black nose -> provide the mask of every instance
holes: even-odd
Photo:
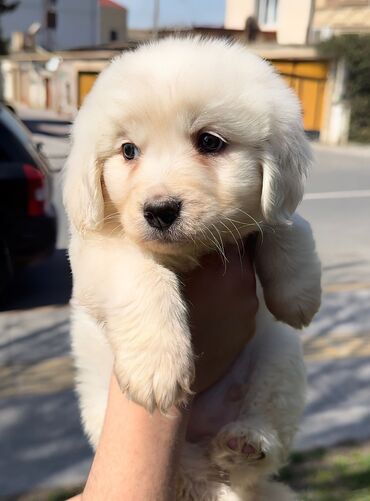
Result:
[[[149,225],[152,227],[163,231],[169,228],[175,221],[178,217],[180,213],[181,207],[181,201],[171,198],[167,198],[165,199],[160,199],[145,203],[144,208],[144,216]]]

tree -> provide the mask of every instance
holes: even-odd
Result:
[[[345,98],[350,102],[351,108],[351,117],[349,135],[350,140],[361,142],[370,143],[370,35],[348,34],[336,36],[318,45],[318,50],[322,55],[345,59],[348,73]]]
[[[7,53],[7,49],[8,41],[4,39],[3,39],[2,35],[1,16],[7,13],[12,11],[16,8],[17,8],[20,2],[18,1],[9,2],[5,0],[0,0],[0,54],[5,54]]]

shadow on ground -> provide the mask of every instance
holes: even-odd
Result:
[[[1,476],[0,481],[0,498],[12,495],[11,499],[17,500],[17,493],[28,492],[37,487],[50,486],[57,475],[59,484],[77,485],[87,473],[91,461],[92,453],[82,433],[77,407],[77,403],[73,390],[67,390],[55,394],[14,397],[1,400],[0,405],[0,413],[2,417],[2,431],[0,465]]]

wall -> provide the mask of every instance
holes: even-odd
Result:
[[[88,61],[78,60],[74,61],[68,60],[63,61],[55,75],[53,76],[52,83],[53,107],[58,113],[62,113],[73,118],[77,112],[78,108],[78,95],[79,91],[78,86],[78,76],[79,72],[93,72],[100,73],[109,63],[108,59],[105,61]]]
[[[98,44],[100,40],[99,27],[99,8],[97,0],[59,0],[58,4],[58,23],[56,33],[56,44],[58,49],[65,49],[82,46],[86,46]]]
[[[250,16],[255,16],[255,0],[226,0],[225,13],[224,27],[228,29],[244,29],[246,20]]]
[[[276,25],[277,42],[280,44],[305,44],[311,15],[311,8],[313,0],[279,0],[278,6],[277,27]],[[258,2],[254,0],[227,0],[225,12],[225,28],[236,29],[244,29],[245,23],[248,16],[252,16],[257,17],[257,8]]]
[[[126,10],[112,7],[101,7],[100,14],[100,40],[102,44],[111,42],[110,34],[111,30],[115,30],[117,34],[117,41],[125,41],[127,38],[127,19],[126,21],[127,14]]]
[[[277,24],[277,42],[280,44],[306,44],[307,38],[307,32],[310,20],[312,0],[279,0]]]
[[[40,22],[43,26],[36,38],[36,43],[46,47],[48,39],[54,41],[53,47],[48,47],[51,49],[66,49],[78,46],[93,45],[99,43],[100,34],[98,29],[99,23],[99,9],[97,0],[59,0],[57,3],[57,26],[56,30],[49,30],[55,33],[49,38],[44,25],[44,17],[43,0],[21,0],[17,9],[3,16],[2,21],[3,30],[5,37],[10,38],[12,31],[26,31],[33,22]]]
[[[1,20],[3,33],[6,38],[10,38],[11,33],[14,31],[20,31],[25,32],[33,22],[42,22],[43,15],[42,0],[21,0],[19,6],[13,11],[4,15]]]
[[[325,101],[325,118],[320,136],[320,141],[324,143],[333,145],[344,144],[348,143],[348,138],[350,119],[350,108],[348,103],[344,98],[346,85],[347,69],[344,61],[341,60],[336,62],[332,62],[329,75],[329,79],[326,91]]]

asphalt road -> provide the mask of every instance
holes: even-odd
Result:
[[[68,321],[71,278],[65,251],[68,240],[67,224],[61,202],[60,173],[68,147],[69,124],[50,113],[19,110],[37,140],[42,142],[53,167],[54,199],[59,215],[58,250],[51,258],[22,272],[17,278],[14,293],[0,317],[0,497],[43,487],[72,485],[84,481],[91,459],[91,452],[82,433],[79,422],[76,399],[72,389],[73,375],[69,352]],[[349,440],[362,440],[370,438],[370,216],[370,150],[365,148],[326,148],[315,146],[316,164],[311,173],[300,212],[312,223],[323,264],[324,297],[322,309],[311,326],[303,334],[309,381],[308,404],[296,445],[300,449],[333,444]]]

